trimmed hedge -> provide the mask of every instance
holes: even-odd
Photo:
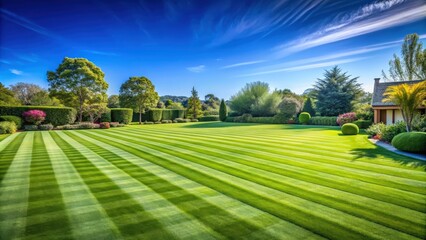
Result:
[[[76,111],[74,108],[66,107],[62,107],[40,106],[0,106],[0,116],[7,115],[22,117],[23,113],[29,110],[40,110],[46,112],[46,117],[43,123],[50,123],[55,126],[69,124],[74,123],[76,116]]]
[[[399,150],[404,151],[418,153],[426,153],[426,133],[424,132],[404,132],[406,133],[401,133],[395,136],[392,140],[392,145]]]
[[[162,120],[173,120],[173,110],[171,109],[163,109],[162,112]]]
[[[142,114],[142,122],[149,121],[155,122],[163,120],[173,120],[177,118],[184,118],[185,116],[185,110],[169,109],[151,109]],[[134,112],[136,113],[133,113],[133,118],[132,122],[139,122],[139,113]],[[161,113],[161,117],[162,118],[158,119],[158,115],[160,115]]]
[[[17,128],[15,122],[9,121],[2,121],[4,122],[0,122],[0,134],[12,134],[16,132]]]
[[[15,116],[7,115],[5,116],[0,116],[0,122],[6,121],[13,122],[16,124],[17,129],[21,129],[22,127],[22,123],[23,121],[21,117]]]
[[[359,120],[352,122],[357,125],[360,129],[366,129],[372,125],[372,121],[370,120]]]
[[[111,111],[111,121],[113,122],[117,122],[121,123],[128,124],[132,121],[133,111],[132,109],[128,108],[112,108]]]
[[[342,126],[341,130],[344,135],[357,135],[359,133],[359,129],[357,125],[352,123],[346,123]]]
[[[163,109],[151,109],[147,112],[148,116],[148,121],[158,122],[161,121],[162,117]]]
[[[337,117],[311,117],[310,121],[309,119],[309,124],[312,125],[319,125],[334,126],[338,126],[337,121]]]
[[[102,114],[100,120],[98,121],[103,122],[111,122],[111,109],[108,108],[106,112]]]
[[[219,121],[219,115],[210,115],[208,116],[204,116],[197,119],[202,122],[209,121]]]
[[[309,121],[311,117],[310,113],[306,112],[302,112],[302,114],[301,112],[298,118],[299,122],[299,123],[303,124],[307,124]]]

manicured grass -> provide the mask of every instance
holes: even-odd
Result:
[[[225,238],[269,239],[426,239],[426,163],[391,153],[369,143],[365,135],[343,136],[338,128],[289,125],[264,125],[209,122],[199,123],[130,126],[105,130],[84,130],[17,133],[0,141],[0,239],[57,239],[178,239],[183,238],[202,239]]]

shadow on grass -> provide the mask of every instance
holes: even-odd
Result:
[[[420,168],[426,171],[426,161],[419,160],[397,154],[380,147],[376,147],[374,148],[359,148],[353,149],[350,153],[354,156],[352,160],[353,161],[355,161],[362,158],[365,158],[373,160],[383,156],[388,158],[395,162],[397,162],[401,164],[402,165],[410,166],[416,168]]]

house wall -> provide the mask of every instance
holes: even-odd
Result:
[[[393,111],[391,110],[386,110],[386,125],[390,125],[394,123],[392,121],[393,117]]]
[[[404,121],[403,118],[401,110],[397,109],[396,111],[395,109],[395,123],[399,121]]]

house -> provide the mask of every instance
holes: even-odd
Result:
[[[374,90],[373,92],[372,107],[374,111],[374,123],[382,122],[388,125],[394,123],[398,121],[403,121],[402,113],[399,107],[393,103],[389,102],[384,102],[382,101],[384,97],[383,95],[386,91],[387,87],[402,84],[413,84],[421,82],[422,80],[394,82],[380,82],[380,78],[375,78]],[[423,106],[419,108],[419,112],[423,114],[425,113],[425,107]]]

